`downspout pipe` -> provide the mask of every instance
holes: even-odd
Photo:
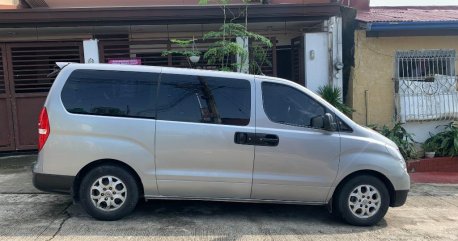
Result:
[[[458,30],[458,21],[431,21],[427,22],[376,22],[367,24],[367,31],[381,32],[386,31],[392,31],[415,30]]]

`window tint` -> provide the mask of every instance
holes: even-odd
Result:
[[[266,114],[270,120],[277,123],[299,126],[311,127],[311,118],[325,114],[325,108],[306,94],[292,87],[280,84],[265,82],[262,84],[263,98],[263,105]]]
[[[221,78],[200,76],[184,75],[163,74],[161,77],[157,109],[158,119],[165,120],[189,122],[209,123],[231,125],[248,125],[250,120],[251,100],[251,90],[249,81],[237,79]]]
[[[89,70],[75,70],[70,76],[65,85],[62,92],[62,100],[65,107],[71,113],[111,116],[133,117],[144,118],[155,118],[155,98],[157,91],[157,80],[158,74],[150,73],[123,71]]]

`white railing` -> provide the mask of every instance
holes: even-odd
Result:
[[[457,76],[455,75],[456,59],[454,50],[422,50],[418,51],[398,51],[396,55],[396,69],[395,84],[396,116],[398,120],[404,123],[410,121],[452,120],[458,119],[458,91]]]

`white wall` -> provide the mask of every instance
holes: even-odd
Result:
[[[329,83],[329,61],[328,32],[317,32],[315,33],[306,33],[305,36],[304,60],[305,64],[305,86],[312,91],[317,92],[318,88]]]
[[[450,124],[451,120],[446,120],[448,121],[438,121],[412,122],[408,122],[404,124],[403,125],[407,132],[412,134],[414,135],[413,137],[416,142],[422,143],[427,139],[430,137],[430,133],[434,135],[435,134],[445,129],[442,125]],[[436,129],[437,126],[441,126],[437,128]]]
[[[331,84],[336,87],[342,89],[343,85],[343,79],[342,70],[343,66],[342,55],[342,19],[339,17],[332,17],[325,21],[324,22],[324,27],[323,32],[317,32],[305,33],[305,54],[305,77],[306,87],[316,92],[319,87],[327,84]],[[314,59],[312,56],[312,50],[313,51]]]

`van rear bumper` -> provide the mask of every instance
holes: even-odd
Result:
[[[75,178],[74,176],[58,175],[51,174],[37,173],[33,172],[33,185],[38,189],[42,191],[49,192],[69,194],[71,193],[73,184]]]

